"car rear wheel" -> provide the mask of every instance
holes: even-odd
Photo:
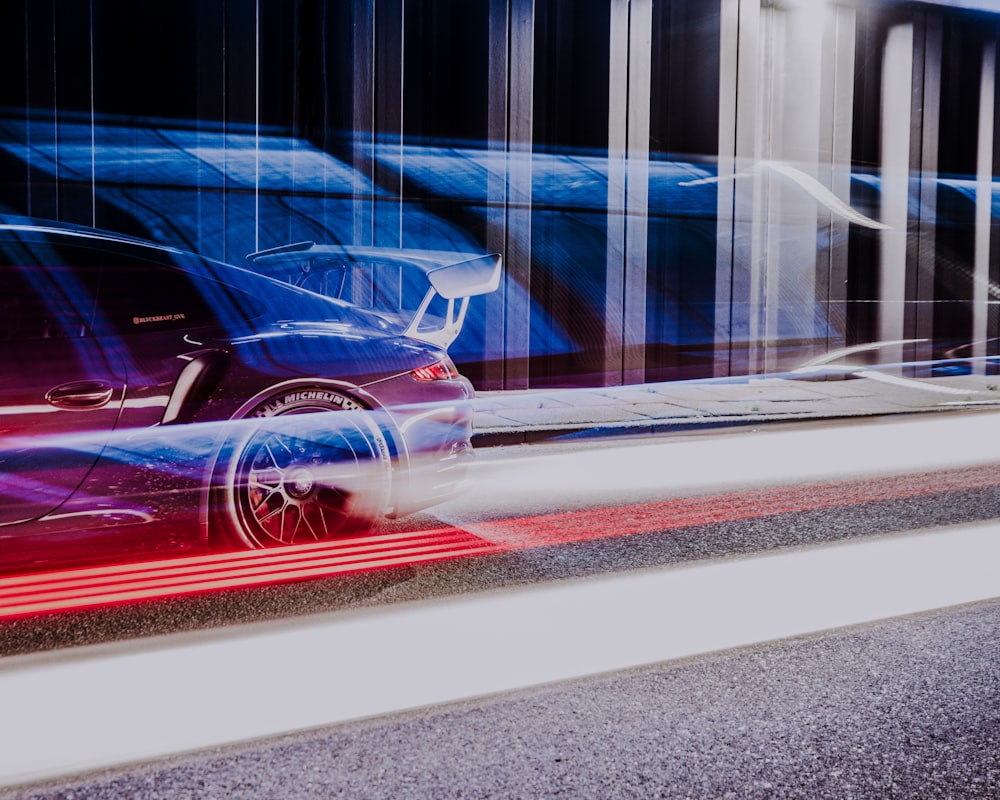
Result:
[[[276,395],[254,408],[247,417],[254,421],[232,445],[221,485],[216,491],[216,516],[221,521],[225,534],[223,538],[238,546],[260,548],[325,541],[345,535],[367,533],[377,526],[387,507],[391,466],[386,437],[359,403],[346,395],[324,389],[300,389]]]

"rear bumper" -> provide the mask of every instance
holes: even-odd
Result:
[[[471,441],[473,414],[471,403],[455,402],[393,410],[394,421],[405,448],[405,457],[401,452],[395,483],[393,509],[389,517],[403,516],[444,501],[459,493],[467,478],[467,469],[474,457]]]

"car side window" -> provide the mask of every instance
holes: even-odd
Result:
[[[157,265],[137,263],[136,264],[107,266],[103,269],[99,298],[99,312],[94,324],[96,334],[107,333],[138,333],[157,330],[186,329],[216,324],[218,320],[209,298],[205,296],[205,283],[177,269]]]
[[[150,248],[92,247],[40,237],[0,240],[0,339],[46,338],[89,335],[110,336],[169,330],[185,330],[209,326],[241,327],[264,311],[261,302],[247,293],[214,279],[214,272],[194,257],[176,265],[170,261],[171,254]]]
[[[243,294],[215,281],[199,276],[183,266],[152,260],[161,254],[150,249],[140,248],[117,250],[68,245],[59,248],[63,263],[70,264],[77,281],[90,287],[96,299],[96,308],[89,326],[95,336],[112,336],[161,331],[184,330],[230,323],[239,318],[238,304],[234,302],[234,295]]]
[[[59,268],[47,269],[28,263],[18,263],[29,259],[13,257],[0,246],[0,341],[20,341],[84,336],[87,324],[80,310],[89,311],[93,301],[85,293],[73,292],[73,283],[60,273]]]

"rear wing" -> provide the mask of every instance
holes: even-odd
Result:
[[[300,242],[247,255],[247,263],[254,270],[289,283],[369,309],[387,321],[401,334],[447,348],[461,332],[471,297],[490,293],[498,289],[502,266],[502,256],[458,252],[331,245]]]

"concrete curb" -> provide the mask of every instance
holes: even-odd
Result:
[[[780,377],[733,381],[689,381],[619,387],[481,392],[476,399],[473,446],[484,447],[523,444],[542,441],[629,436],[784,422],[993,408],[1000,407],[1000,377],[967,375],[925,379],[913,379],[871,372],[849,379],[818,381]]]

